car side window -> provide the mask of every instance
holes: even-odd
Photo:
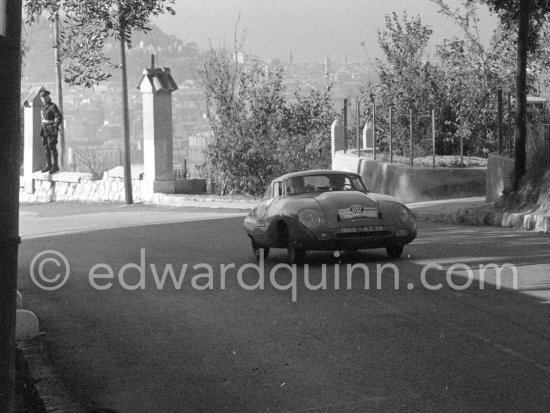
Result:
[[[282,187],[281,182],[274,182],[273,185],[273,197],[282,196]]]
[[[369,192],[367,187],[366,186],[360,178],[352,178],[351,183],[352,187],[357,190],[364,192]]]

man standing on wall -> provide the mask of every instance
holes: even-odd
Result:
[[[40,136],[42,137],[42,143],[45,151],[47,166],[41,172],[48,172],[51,174],[59,171],[58,162],[58,154],[56,146],[57,144],[59,128],[62,122],[63,117],[57,105],[51,101],[49,90],[41,89],[40,95],[43,105],[41,113],[42,115],[42,124]]]

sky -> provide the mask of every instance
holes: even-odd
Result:
[[[395,11],[399,14],[406,10],[409,16],[420,16],[423,22],[434,30],[432,45],[460,33],[453,21],[438,13],[438,7],[429,0],[175,0],[176,16],[165,15],[153,20],[165,33],[174,34],[185,42],[196,42],[203,50],[211,43],[215,46],[226,44],[232,47],[237,22],[240,14],[239,33],[246,29],[247,34],[243,50],[256,55],[263,59],[279,58],[287,62],[291,51],[295,62],[322,62],[327,55],[332,61],[342,61],[346,55],[349,62],[371,62],[381,54],[377,41],[377,31],[385,26],[385,16]],[[497,19],[489,13],[485,6],[480,9],[482,36],[487,43]],[[447,0],[447,4],[454,8],[460,5],[460,0]]]

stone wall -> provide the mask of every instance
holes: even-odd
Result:
[[[33,191],[25,190],[24,182],[21,178],[19,200],[23,203],[42,203],[60,201],[99,202],[125,202],[124,180],[120,177],[114,177],[105,172],[103,179],[92,179],[90,174],[67,172],[61,172],[52,175],[39,173],[33,175]],[[146,181],[142,180],[140,175],[136,175],[141,179],[132,179],[133,202],[152,202],[155,198],[155,194],[149,188]],[[176,194],[206,193],[206,181],[199,179],[193,180],[176,180]]]
[[[485,196],[486,176],[486,168],[445,168],[413,167],[402,164],[375,161],[371,158],[362,157],[341,151],[335,154],[332,161],[332,169],[359,173],[371,191],[386,194],[393,196],[402,202],[409,202],[477,196]]]
[[[67,201],[94,202],[124,202],[124,183],[123,179],[117,178],[112,178],[105,174],[105,178],[100,180],[92,179],[87,174],[83,174],[62,172],[54,175],[40,174],[35,174],[34,181],[34,193],[28,193],[22,189],[20,192],[20,202],[44,202]],[[143,202],[142,189],[142,180],[132,180],[132,184],[133,198],[135,202]]]

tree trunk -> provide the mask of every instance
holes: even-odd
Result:
[[[530,1],[520,1],[519,17],[517,58],[516,81],[516,103],[515,126],[515,135],[516,139],[515,146],[515,166],[513,184],[513,190],[518,191],[521,180],[525,174],[526,168],[527,119],[527,59],[529,26],[529,15]]]
[[[19,241],[18,230],[20,149],[21,141],[20,119],[21,81],[21,38],[22,0],[15,0],[4,3],[5,9],[0,11],[0,19],[4,19],[6,33],[0,33],[0,78],[2,82],[2,98],[0,102],[0,164],[4,168],[0,180],[0,412],[12,413],[14,409],[15,367],[15,334],[16,312],[17,268],[18,245]]]

